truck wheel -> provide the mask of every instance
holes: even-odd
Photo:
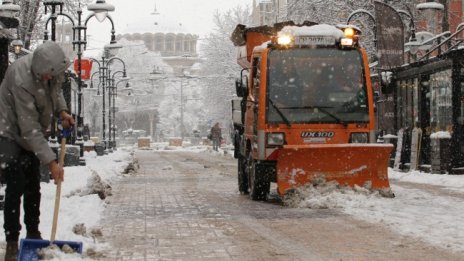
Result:
[[[246,163],[246,159],[243,158],[245,157],[239,156],[238,159],[238,182],[239,192],[242,194],[248,194],[248,190],[249,188],[248,183],[248,179],[246,170],[247,166]]]
[[[247,166],[249,182],[249,194],[251,199],[254,200],[266,200],[267,194],[269,193],[270,189],[270,182],[265,179],[265,177],[264,173],[258,173],[256,166],[257,165],[256,161],[252,158],[251,153],[250,153],[248,157],[248,166]]]

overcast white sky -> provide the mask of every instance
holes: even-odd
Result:
[[[133,24],[144,17],[149,17],[153,11],[156,3],[156,7],[159,13],[186,26],[191,32],[202,36],[212,29],[213,25],[212,18],[213,13],[216,9],[220,11],[225,11],[238,5],[247,5],[251,6],[253,0],[106,0],[106,2],[115,6],[115,11],[110,13],[114,21],[116,30],[116,34],[123,32],[126,28],[128,24]],[[88,50],[101,47],[109,42],[110,38],[110,24],[107,20],[101,24],[94,18],[88,22],[88,34],[90,37],[88,40]]]

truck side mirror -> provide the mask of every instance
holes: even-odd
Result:
[[[239,97],[243,97],[243,85],[241,79],[236,78],[238,79],[235,80],[236,92],[237,96]]]
[[[235,86],[236,84],[236,92],[237,96],[242,98],[247,96],[248,92],[248,79],[246,76],[239,79],[236,79]],[[245,78],[245,82],[243,81]]]

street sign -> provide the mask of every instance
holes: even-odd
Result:
[[[92,65],[93,61],[89,59],[81,59],[81,79],[84,80],[89,80],[90,78],[92,67]],[[77,75],[78,73],[79,60],[75,58],[74,62],[74,70]]]

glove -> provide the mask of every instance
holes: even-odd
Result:
[[[75,125],[75,121],[74,118],[65,111],[61,111],[60,114],[60,118],[62,125],[64,129],[70,128]]]

